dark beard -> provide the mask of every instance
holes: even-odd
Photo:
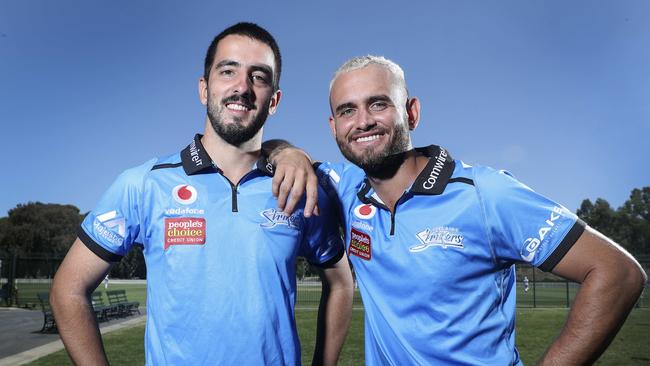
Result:
[[[407,133],[405,129],[400,127],[395,129],[395,133],[389,144],[384,151],[373,153],[369,153],[362,157],[356,157],[348,147],[348,145],[337,140],[340,150],[346,159],[364,170],[367,176],[380,179],[387,179],[393,177],[405,159],[409,146],[409,142]]]
[[[253,138],[263,126],[268,116],[268,103],[264,103],[264,107],[254,117],[250,125],[246,126],[242,125],[242,120],[239,118],[234,118],[233,123],[227,125],[221,122],[220,114],[225,108],[225,104],[229,102],[239,102],[247,106],[251,111],[255,109],[254,104],[245,96],[239,96],[235,95],[223,99],[220,105],[216,105],[210,102],[210,99],[208,98],[207,114],[213,129],[224,141],[234,146],[239,146]]]

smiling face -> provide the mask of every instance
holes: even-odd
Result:
[[[268,45],[248,37],[239,35],[229,35],[219,41],[208,80],[201,78],[199,87],[200,91],[201,102],[207,106],[207,115],[214,130],[222,139],[232,145],[238,146],[259,134],[269,114],[275,113],[281,94],[279,90],[275,91],[273,85],[275,65],[273,52]]]
[[[330,102],[333,116],[329,120],[332,132],[343,155],[350,161],[368,172],[373,172],[381,168],[387,158],[411,150],[409,130],[415,128],[419,114],[419,104],[416,99],[407,100],[406,90],[396,82],[393,75],[387,68],[373,63],[361,68],[342,73],[334,80],[330,93]],[[416,113],[413,117],[414,108]]]

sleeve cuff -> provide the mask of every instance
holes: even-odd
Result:
[[[108,262],[119,262],[123,256],[110,252],[100,245],[88,235],[81,225],[77,233],[79,238],[84,244],[89,249],[95,254],[102,259]]]
[[[543,271],[548,272],[552,271],[555,267],[561,260],[571,248],[582,234],[584,232],[586,224],[582,220],[578,218],[572,227],[558,246],[553,252],[538,268]]]

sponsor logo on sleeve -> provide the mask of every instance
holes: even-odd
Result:
[[[180,218],[166,218],[164,222],[165,235],[164,246],[165,251],[172,245],[204,245],[206,238],[206,222],[204,218],[186,217],[182,217]]]
[[[464,249],[464,237],[457,228],[447,227],[438,227],[432,229],[428,228],[417,233],[416,236],[420,242],[420,244],[410,247],[409,251],[414,253],[423,251],[432,246],[440,246],[446,249],[449,247]]]
[[[293,229],[299,230],[301,229],[302,221],[300,218],[302,210],[298,210],[290,216],[287,215],[282,212],[272,208],[270,208],[261,212],[260,215],[267,220],[259,225],[263,228],[269,229],[274,227],[280,225],[286,226]]]
[[[521,251],[521,256],[524,261],[531,262],[534,258],[536,253],[544,241],[546,239],[550,239],[557,230],[556,222],[561,216],[562,208],[557,206],[551,210],[549,217],[539,229],[537,235],[527,238],[524,242]]]
[[[351,228],[349,249],[348,250],[348,256],[353,255],[365,260],[371,260],[371,239],[369,235],[353,228]]]
[[[125,219],[115,210],[113,210],[97,216],[93,222],[94,232],[114,245],[121,245],[125,239],[126,229]]]
[[[376,213],[377,209],[371,204],[362,204],[355,207],[354,212],[355,216],[361,219],[371,219]]]
[[[195,202],[198,196],[197,191],[193,186],[186,184],[182,184],[174,187],[172,191],[172,194],[175,201],[182,204],[187,205],[191,204]]]

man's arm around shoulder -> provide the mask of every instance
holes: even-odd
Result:
[[[52,284],[50,300],[60,336],[72,361],[78,365],[108,365],[97,322],[89,300],[89,296],[103,279],[110,268],[111,264],[102,259],[92,252],[78,237],[73,244],[57,272]]]
[[[350,324],[354,289],[352,277],[347,258],[344,253],[342,257],[335,265],[320,270],[323,287],[318,316],[318,322],[316,342],[312,365],[336,365]]]
[[[633,257],[614,242],[588,226],[570,250],[552,271],[552,273],[582,284],[572,306],[566,323],[557,339],[551,344],[540,362],[543,365],[574,365],[591,364],[603,353],[618,331],[643,290],[647,276]]]

